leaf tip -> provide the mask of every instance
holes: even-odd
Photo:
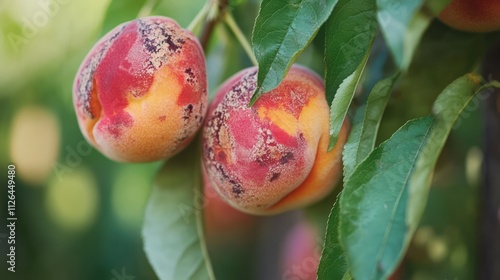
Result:
[[[479,85],[482,81],[482,80],[481,76],[475,73],[469,73],[466,75],[467,79],[468,79],[473,83],[477,85]]]
[[[338,136],[336,135],[334,135],[330,134],[330,139],[328,147],[327,152],[330,152],[335,146],[338,140]]]
[[[262,87],[257,87],[252,96],[248,105],[248,107],[249,107],[253,106],[260,96],[261,96],[262,92]]]

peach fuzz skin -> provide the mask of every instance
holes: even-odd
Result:
[[[308,205],[326,196],[332,190],[342,173],[341,153],[351,125],[346,121],[343,126],[337,144],[331,152],[327,152],[329,137],[329,108],[326,101],[323,80],[318,76],[306,68],[294,65],[280,85],[275,89],[261,96],[251,108],[247,106],[255,89],[257,80],[257,68],[253,67],[241,71],[229,79],[219,90],[209,108],[205,125],[202,133],[203,149],[202,159],[209,178],[215,189],[224,200],[241,211],[257,215],[275,214]]]
[[[207,79],[204,53],[196,37],[189,31],[182,29],[174,20],[163,17],[145,17],[121,24],[104,36],[92,49],[82,63],[75,79],[73,91],[73,100],[80,129],[87,140],[96,148],[110,159],[127,162],[147,162],[171,157],[185,147],[194,137],[196,132],[202,125],[207,106]]]
[[[488,32],[500,30],[500,2],[488,0],[452,0],[450,4],[440,13],[439,18],[442,22],[455,29],[470,32]]]

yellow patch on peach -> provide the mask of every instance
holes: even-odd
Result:
[[[303,107],[298,121],[301,125],[301,129],[307,142],[315,147],[321,136],[320,132],[323,131],[325,126],[328,126],[329,122],[328,118],[323,114],[318,114],[318,111],[324,110],[328,110],[328,107],[322,98],[325,97],[315,96],[317,97],[312,97],[307,105]]]
[[[129,106],[125,109],[132,117],[135,121],[134,126],[125,134],[131,136],[130,140],[137,138],[142,138],[141,143],[142,148],[138,152],[144,154],[149,154],[153,157],[156,152],[154,148],[155,143],[170,143],[164,145],[162,153],[170,153],[177,148],[175,142],[179,137],[178,132],[183,131],[183,123],[178,121],[182,119],[182,108],[176,104],[171,100],[177,100],[182,90],[182,85],[178,83],[176,76],[168,66],[164,66],[155,74],[155,78],[148,93],[144,97],[139,100],[135,101],[133,97],[129,98]]]
[[[279,109],[273,109],[269,110],[268,108],[264,107],[258,107],[258,114],[261,119],[266,119],[271,120],[279,127],[292,136],[297,134],[298,130],[297,122],[295,117],[281,108]]]
[[[140,98],[136,98],[129,94],[128,101],[129,103],[125,110],[131,116],[134,121],[133,126],[123,130],[123,134],[117,139],[113,140],[111,135],[96,135],[97,144],[101,147],[114,155],[114,159],[127,161],[136,158],[145,158],[149,160],[159,159],[158,154],[165,155],[170,154],[178,148],[180,144],[179,139],[183,136],[179,134],[187,129],[182,122],[182,108],[171,100],[177,100],[182,91],[182,85],[178,81],[176,74],[167,65],[158,70],[149,91],[145,95]],[[158,143],[162,143],[160,151],[158,148]],[[126,154],[127,158],[120,156]]]
[[[350,130],[350,125],[348,121],[345,121],[339,134],[338,143],[330,152],[327,152],[330,138],[328,132],[324,133],[320,140],[314,164],[307,178],[303,181],[301,185],[269,209],[269,213],[280,212],[296,208],[297,203],[304,204],[308,204],[317,201],[326,196],[341,177],[342,173],[342,151]],[[318,186],[324,186],[319,189]]]

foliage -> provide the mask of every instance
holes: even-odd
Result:
[[[79,134],[69,96],[73,75],[91,44],[116,25],[140,16],[161,15],[173,17],[184,27],[200,12],[194,33],[207,39],[203,43],[207,60],[210,93],[229,76],[249,65],[255,56],[259,67],[258,86],[249,105],[278,85],[294,63],[301,63],[315,69],[322,69],[326,87],[326,99],[330,107],[330,150],[335,146],[343,122],[348,118],[352,127],[343,152],[344,173],[342,190],[307,210],[319,221],[327,221],[320,230],[325,232],[316,279],[388,279],[404,261],[410,263],[406,276],[416,274],[438,278],[472,278],[474,269],[475,232],[459,235],[478,221],[472,220],[477,211],[476,190],[467,186],[478,184],[468,176],[469,152],[479,144],[480,110],[473,107],[489,88],[500,86],[477,73],[480,60],[498,37],[497,33],[472,34],[456,31],[439,22],[436,17],[450,1],[340,0],[258,0],[204,1],[145,0],[137,1],[112,0],[103,4],[93,3],[92,8],[98,9],[92,26],[80,36],[69,29],[64,32],[65,24],[83,30],[87,22],[78,25],[77,14],[93,14],[94,10],[84,11],[84,2],[59,6],[59,10],[71,9],[70,16],[47,13],[49,26],[35,26],[32,37],[24,35],[36,17],[16,17],[15,6],[0,12],[2,36],[0,56],[9,66],[0,71],[0,126],[2,147],[13,146],[17,111],[33,104],[49,108],[62,131],[55,160],[51,173],[43,180],[32,183],[30,175],[21,175],[22,194],[27,198],[19,207],[36,230],[21,233],[21,238],[47,239],[50,244],[58,244],[56,253],[48,259],[56,264],[66,258],[62,252],[73,250],[80,252],[69,258],[73,266],[58,273],[43,272],[41,279],[70,279],[78,273],[90,279],[117,277],[111,270],[127,262],[142,278],[179,279],[230,279],[241,276],[239,269],[255,272],[267,259],[262,257],[280,249],[278,245],[262,249],[257,237],[244,237],[247,251],[238,251],[237,245],[227,250],[227,259],[213,258],[218,247],[207,241],[203,218],[207,198],[202,194],[198,142],[194,142],[184,151],[161,165],[127,166],[109,162],[95,152],[84,155],[75,151],[83,139]],[[49,194],[56,182],[70,182],[60,178],[76,175],[100,187],[93,211],[101,213],[79,231],[71,229],[56,230],[59,222],[53,206],[46,206],[48,211],[31,211],[28,207],[41,207],[51,199]],[[123,201],[131,201],[148,195],[148,205],[130,203],[130,208],[144,210],[144,220],[125,230],[115,223],[115,213],[127,208]],[[36,263],[50,246],[32,243],[25,249],[34,254],[29,263],[42,267],[47,265]],[[446,262],[432,251],[427,243],[443,240],[451,252]],[[92,261],[85,248],[101,238],[105,255]],[[15,154],[13,147],[0,150],[0,163],[12,162]],[[100,261],[114,267],[105,271],[89,272],[88,265],[99,267]],[[462,220],[451,217],[463,205],[468,205]],[[439,261],[435,264],[421,260],[422,250]],[[119,196],[120,184],[131,185],[126,198]],[[67,36],[67,42],[56,47],[58,31]],[[26,40],[12,45],[12,34],[21,34]],[[273,235],[268,222],[260,234]],[[271,272],[265,271],[245,276],[258,278]],[[157,176],[151,189],[147,188],[154,172]],[[36,278],[33,272],[25,272],[21,277]],[[120,246],[131,240],[135,241],[126,250]],[[270,266],[279,271],[279,263],[276,259]],[[52,220],[56,221],[43,226],[39,221]],[[227,237],[228,244],[241,244]],[[44,186],[42,190],[23,186]],[[66,196],[61,203],[72,204]]]

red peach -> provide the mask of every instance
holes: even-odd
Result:
[[[318,240],[318,234],[316,229],[304,221],[299,221],[286,236],[281,254],[281,270],[283,273],[281,279],[288,280],[315,280],[317,277],[317,271],[321,255],[321,244]]]
[[[232,239],[249,239],[249,234],[252,234],[257,225],[257,217],[237,210],[232,207],[222,200],[213,187],[204,168],[202,166],[202,172],[204,196],[205,201],[204,202],[205,207],[203,213],[207,243],[214,244],[226,243]]]
[[[487,32],[500,30],[500,1],[480,0],[452,0],[450,4],[440,13],[439,18],[442,22],[455,29],[472,32]]]
[[[338,143],[331,152],[327,152],[329,140],[329,107],[326,101],[323,80],[305,67],[293,66],[277,88],[261,96],[251,108],[247,106],[256,87],[257,77],[257,67],[249,68],[239,72],[222,85],[209,108],[206,123],[203,130],[203,163],[212,184],[221,197],[232,206],[242,211],[254,214],[273,214],[308,205],[326,196],[333,188],[340,177],[342,168],[341,154],[349,129],[349,123],[345,122],[340,134]]]
[[[190,31],[182,29],[174,20],[164,17],[146,17],[123,23],[106,34],[91,50],[80,67],[76,76],[73,89],[73,99],[79,126],[84,136],[92,145],[109,158],[119,161],[136,162],[152,161],[170,157],[185,147],[194,137],[195,133],[203,122],[207,101],[207,80],[204,54],[198,40]]]

